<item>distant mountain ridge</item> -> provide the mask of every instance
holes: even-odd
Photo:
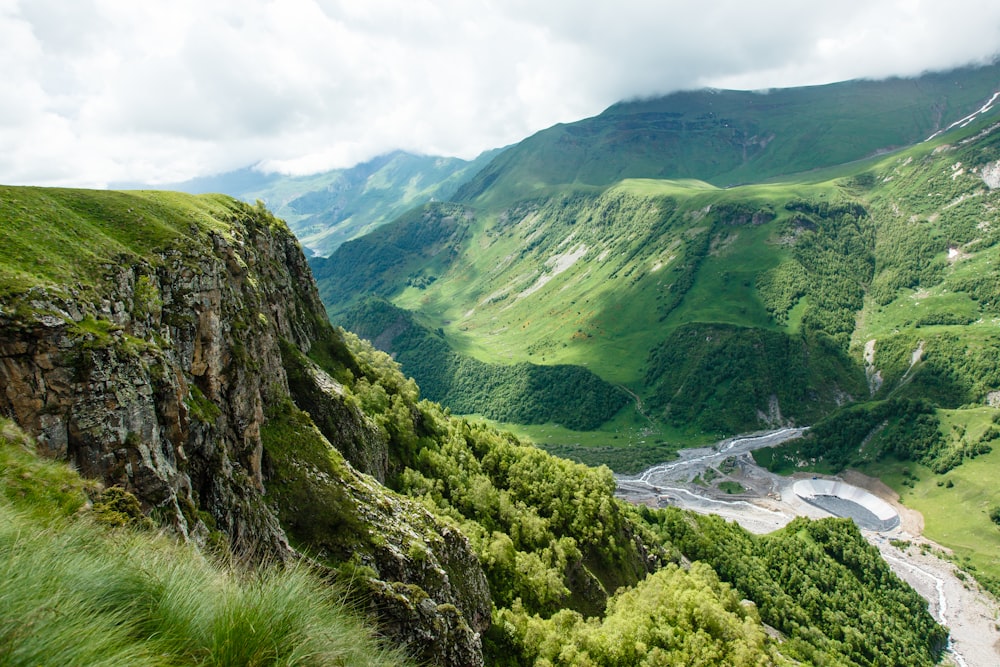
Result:
[[[403,362],[430,395],[444,397],[470,367],[455,363],[450,351],[490,364],[577,365],[636,396],[638,401],[601,426],[604,441],[681,441],[816,420],[848,403],[900,393],[951,408],[984,401],[1000,384],[985,359],[1000,350],[995,334],[975,323],[992,316],[993,293],[971,267],[990,272],[985,251],[995,243],[994,189],[983,181],[1000,155],[992,127],[1000,67],[993,65],[903,80],[859,81],[771,92],[699,91],[616,105],[596,117],[542,131],[501,154],[456,193],[454,202],[427,205],[311,264],[334,322],[365,331]],[[406,334],[383,331],[358,303],[371,294],[413,314]],[[908,291],[947,290],[940,310],[907,319]],[[908,371],[904,361],[935,326],[953,327],[934,341],[935,359]],[[546,388],[587,410],[572,384],[555,384]],[[949,340],[976,340],[963,362]],[[625,469],[643,465],[643,448],[635,448]],[[873,358],[864,351],[869,338],[878,338]],[[441,369],[454,367],[455,377],[441,377]],[[875,388],[874,376],[894,379]]]
[[[326,256],[333,252],[341,243],[361,235],[428,201],[450,199],[457,188],[499,153],[498,149],[489,151],[470,161],[452,157],[418,155],[402,151],[386,153],[352,167],[303,176],[292,176],[262,172],[252,167],[155,187],[194,194],[221,193],[252,203],[258,199],[265,202],[274,213],[287,221],[294,234],[311,253]],[[115,188],[145,189],[151,186],[120,182]]]
[[[539,131],[500,156],[455,194],[458,201],[472,201],[482,196],[494,201],[520,199],[546,185],[606,186],[626,178],[696,179],[724,187],[843,164],[915,144],[980,108],[1000,86],[1000,64],[924,75],[913,79],[864,80],[758,92],[709,89],[677,92],[658,98],[617,103],[597,116]]]

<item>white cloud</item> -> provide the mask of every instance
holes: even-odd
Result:
[[[988,59],[1000,48],[1000,5],[988,1],[846,0],[836,3],[657,0],[592,1],[561,0],[143,0],[0,0],[0,182],[99,186],[111,181],[172,181],[253,164],[300,173],[348,165],[394,148],[470,157],[485,149],[511,143],[552,124],[592,115],[620,99],[704,86],[754,88],[821,83],[849,78],[913,74]]]

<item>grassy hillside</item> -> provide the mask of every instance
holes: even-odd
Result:
[[[4,666],[60,665],[239,666],[251,665],[405,665],[405,656],[380,646],[366,627],[345,608],[338,594],[305,567],[248,573],[219,554],[205,554],[141,527],[136,498],[83,480],[68,466],[36,457],[29,439],[7,420],[0,420],[0,568],[5,582],[0,597],[0,653]]]
[[[143,191],[96,193],[92,191],[37,188],[12,188],[0,186],[0,297],[32,287],[77,284],[85,289],[96,276],[102,275],[106,264],[117,256],[141,256],[153,249],[187,241],[204,229],[225,233],[228,227],[219,220],[232,214],[231,202],[227,197],[207,195],[196,198],[169,192]]]
[[[864,292],[851,275],[857,271],[871,273],[871,242],[867,217],[833,185],[765,185],[721,190],[700,182],[626,181],[603,192],[573,191],[521,203],[495,214],[470,208],[449,234],[448,250],[432,244],[411,252],[385,240],[393,237],[412,242],[430,234],[433,209],[349,244],[328,262],[315,264],[333,320],[362,328],[376,341],[389,324],[359,319],[358,312],[344,313],[364,287],[418,314],[425,328],[437,332],[454,352],[491,364],[578,365],[642,398],[647,418],[637,413],[629,420],[636,426],[650,421],[679,430],[683,439],[744,429],[787,418],[809,420],[836,406],[844,397],[866,391],[860,366],[846,356],[846,344]],[[745,336],[689,335],[696,321],[768,340],[775,354],[753,392],[714,381],[721,367],[740,356]],[[404,363],[416,347],[398,339],[392,348]],[[846,284],[852,291],[835,307],[829,298]],[[695,405],[684,408],[672,398],[679,392]],[[686,384],[711,393],[698,396],[680,389]],[[788,242],[803,235],[816,238],[812,244]],[[747,369],[734,367],[732,373],[745,376]],[[556,390],[573,398],[572,388]],[[607,424],[608,437],[619,426]]]
[[[546,446],[597,445],[606,449],[572,447],[575,456],[592,463],[621,459],[606,453],[623,432],[653,448],[666,441],[686,443],[786,422],[811,423],[848,402],[895,397],[925,398],[944,408],[983,403],[1000,385],[995,324],[995,196],[990,166],[1000,158],[989,110],[939,138],[918,142],[982,106],[998,83],[996,66],[885,82],[862,82],[762,93],[704,91],[618,105],[596,118],[550,129],[503,153],[459,194],[464,204],[433,205],[342,247],[330,261],[314,263],[331,317],[363,329],[377,341],[387,328],[346,312],[362,295],[375,294],[414,314],[414,319],[455,353],[488,364],[580,365],[639,400],[598,429],[596,436],[549,429]],[[772,124],[774,138],[730,165],[713,138],[725,129],[735,136],[738,125]],[[686,174],[722,183],[740,171],[751,184],[722,188],[703,180],[677,180]],[[411,365],[417,348],[397,339],[391,350]],[[881,158],[873,152],[914,142],[918,144]],[[667,173],[672,180],[621,177]],[[553,389],[572,400],[572,389]]]
[[[997,184],[992,175],[1000,157],[1000,129],[993,120],[889,158],[844,184],[866,202],[876,226],[875,267],[850,339],[850,355],[865,364],[872,397],[888,400],[855,407],[817,425],[811,437],[759,455],[759,461],[779,471],[803,466],[832,473],[850,465],[881,478],[901,494],[902,501],[925,515],[927,536],[954,550],[959,564],[995,592],[1000,591],[1000,569],[993,555],[997,530],[988,513],[1000,500],[990,481],[995,474],[996,447],[1000,439],[996,393],[1000,387],[1000,349],[997,259]]]
[[[602,380],[595,374],[580,366],[521,363],[512,365],[486,363],[454,352],[442,336],[420,325],[409,312],[377,298],[368,298],[343,314],[341,322],[347,328],[366,338],[374,339],[389,350],[399,349],[396,359],[406,366],[428,399],[446,404],[459,414],[478,414],[497,421],[530,424],[556,423],[578,431],[594,429],[611,419],[630,399],[626,392]]]
[[[681,92],[657,99],[619,103],[595,117],[541,131],[502,154],[457,193],[458,200],[500,204],[533,196],[546,186],[565,184],[606,186],[626,178],[699,179],[723,186],[752,182],[850,162],[914,144],[980,108],[1000,87],[1000,70],[997,65],[884,81],[853,81],[829,85],[755,92],[718,90]]]

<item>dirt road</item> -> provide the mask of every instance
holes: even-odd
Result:
[[[639,475],[617,477],[617,495],[632,502],[658,506],[676,506],[703,513],[717,514],[734,521],[754,533],[767,533],[784,526],[796,516],[819,518],[831,515],[805,502],[792,492],[794,481],[810,475],[778,476],[757,466],[750,454],[755,449],[772,446],[800,436],[804,430],[791,428],[723,440],[712,447],[683,450],[677,460],[655,466]],[[912,509],[902,507],[893,491],[878,480],[850,471],[841,479],[867,490],[891,505],[901,514],[901,525],[888,532],[861,531],[877,547],[891,568],[926,599],[935,618],[950,629],[951,637],[949,651],[941,664],[962,667],[991,667],[1000,664],[1000,634],[997,627],[1000,611],[997,601],[942,557],[946,549],[922,537],[923,519]],[[742,489],[736,494],[721,490],[720,479]]]

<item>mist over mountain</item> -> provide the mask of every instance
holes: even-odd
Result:
[[[807,171],[844,164],[919,143],[987,103],[996,86],[1000,65],[931,73],[914,79],[861,80],[818,86],[759,91],[701,90],[674,93],[663,97],[618,103],[595,117],[553,127],[529,137],[489,165],[455,196],[460,201],[497,197],[522,198],[542,185],[606,186],[625,178],[696,179],[721,187],[753,183]]]
[[[881,478],[927,517],[926,533],[954,551],[948,566],[965,585],[1000,593],[1000,500],[994,484],[1000,437],[1000,221],[1000,65],[902,79],[861,81],[759,93],[707,90],[618,104],[596,117],[557,126],[471,162],[395,152],[349,169],[293,178],[243,170],[187,183],[189,190],[233,189],[229,195],[0,186],[0,483],[0,560],[10,572],[0,603],[0,651],[16,665],[71,664],[793,665],[935,665],[949,648],[942,593],[935,609],[892,570],[877,546],[850,519],[789,517],[782,528],[758,535],[719,517],[683,510],[651,483],[654,502],[635,506],[618,496],[620,477],[733,434],[772,429],[801,436],[738,458],[725,449],[681,490],[727,505],[760,501],[733,479],[738,469],[837,474],[851,467]],[[893,538],[892,549],[930,551]]]
[[[975,135],[994,115],[1000,68],[995,65],[905,79],[859,81],[762,93],[706,90],[614,105],[599,116],[545,130],[504,151],[457,191],[454,203],[428,204],[312,263],[333,321],[363,331],[401,361],[432,397],[467,412],[500,415],[494,408],[515,385],[529,404],[536,390],[497,374],[497,364],[572,365],[607,382],[602,402],[622,392],[639,398],[597,429],[609,434],[653,428],[652,441],[697,439],[787,423],[811,423],[847,403],[904,393],[950,407],[984,401],[1000,386],[977,351],[967,371],[917,366],[904,387],[869,382],[890,355],[864,353],[865,344],[885,351],[901,332],[936,321],[961,336],[973,335],[970,325],[992,312],[972,287],[963,292],[979,300],[973,312],[885,322],[886,309],[910,299],[907,290],[957,290],[949,275],[988,259],[995,229],[988,221],[993,199],[981,173],[992,159],[991,134]],[[543,385],[566,403],[556,422],[575,430],[595,414],[573,380]],[[895,172],[897,159],[906,162],[908,179],[932,189],[946,173],[950,197],[928,190],[922,203]],[[471,373],[481,380],[478,401],[448,396]],[[920,381],[921,374],[945,373],[949,388]],[[909,209],[925,226],[899,225],[895,218]],[[538,416],[500,419],[529,425],[553,420]],[[648,462],[639,448],[627,469]],[[952,136],[966,142],[960,150],[948,143]]]

